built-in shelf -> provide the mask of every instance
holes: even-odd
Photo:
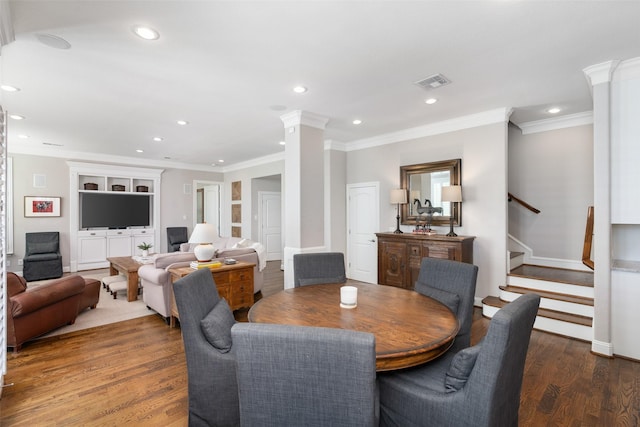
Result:
[[[72,162],[68,162],[70,171],[70,198],[69,202],[70,218],[70,268],[72,272],[89,269],[102,268],[109,265],[107,258],[117,256],[129,256],[139,254],[138,244],[143,243],[151,243],[156,247],[160,245],[160,207],[161,169],[139,168],[113,165]],[[128,195],[149,195],[149,202],[151,205],[149,227],[131,227],[116,230],[98,229],[84,230],[80,228],[80,200],[84,193],[113,193]]]

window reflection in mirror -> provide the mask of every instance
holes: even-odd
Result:
[[[442,215],[446,216],[450,216],[450,208],[449,203],[442,203],[441,199],[442,187],[450,185],[450,171],[438,171],[430,173],[421,173],[411,174],[409,177],[410,194],[409,200],[410,204],[408,207],[409,211],[409,215],[418,215],[417,209],[419,205],[416,201],[417,200],[422,207],[430,203],[435,207],[442,207]]]
[[[418,222],[422,223],[427,220],[426,214],[419,214],[419,207],[425,207],[430,203],[432,207],[441,208],[438,212],[434,213],[430,222],[434,225],[448,225],[450,216],[454,217],[454,225],[461,225],[461,203],[454,203],[453,212],[451,212],[451,203],[442,201],[442,187],[450,185],[461,185],[461,159],[442,161],[404,166],[400,167],[401,181],[401,187],[408,191],[408,203],[402,206],[401,218],[404,225],[412,225]]]

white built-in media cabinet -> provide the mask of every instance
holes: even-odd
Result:
[[[160,229],[160,194],[162,169],[143,168],[76,162],[68,162],[70,174],[70,268],[71,272],[109,267],[108,257],[140,255],[141,251],[137,246],[144,242],[153,245],[151,252],[155,252],[161,242]],[[127,196],[148,195],[150,206],[150,224],[146,226],[118,227],[114,229],[107,227],[82,228],[80,213],[82,193],[102,194],[112,193]]]

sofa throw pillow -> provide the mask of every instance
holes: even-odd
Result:
[[[429,286],[423,284],[420,288],[421,293],[442,303],[450,309],[453,313],[457,315],[460,298],[458,294],[453,293]]]
[[[231,333],[231,328],[235,323],[235,319],[231,310],[226,300],[221,299],[200,323],[203,333],[208,342],[215,348],[222,353],[228,353],[232,346]]]
[[[463,388],[467,381],[472,371],[481,348],[481,344],[476,346],[467,348],[460,351],[454,356],[445,377],[445,391],[449,393],[457,391]]]
[[[231,247],[234,248],[250,248],[253,244],[253,242],[251,240],[247,239],[242,239],[238,241]]]

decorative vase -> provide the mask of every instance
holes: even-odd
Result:
[[[147,257],[149,253],[148,250],[142,250],[142,257]]]

